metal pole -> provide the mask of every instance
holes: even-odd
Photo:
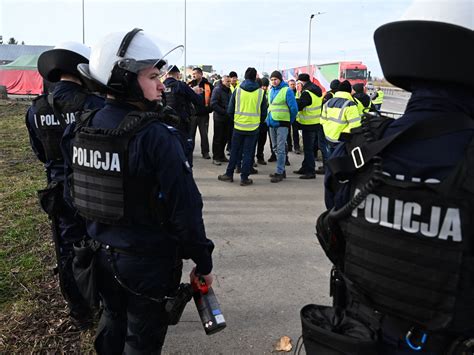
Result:
[[[309,24],[309,33],[308,50],[307,67],[308,74],[310,74],[311,56],[311,27],[312,19],[313,19],[315,15],[313,14],[311,14]]]
[[[187,7],[186,0],[184,0],[184,70],[183,81],[186,82],[187,82],[187,69],[186,64],[187,66],[186,59],[187,46],[186,43],[186,24],[187,20],[186,15],[186,9]]]
[[[85,25],[84,8],[84,0],[82,0],[82,41],[84,45],[85,43]]]

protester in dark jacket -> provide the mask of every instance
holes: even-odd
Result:
[[[209,150],[208,132],[209,124],[209,114],[212,110],[210,104],[213,86],[207,79],[203,77],[203,73],[201,68],[197,67],[193,69],[193,79],[189,84],[195,91],[199,93],[201,103],[202,104],[196,107],[196,116],[193,116],[191,122],[191,139],[192,137],[194,142],[198,126],[201,138],[201,154],[204,159],[210,159]]]
[[[231,119],[227,112],[228,105],[231,97],[230,82],[230,78],[226,75],[224,75],[221,80],[219,85],[215,87],[211,97],[211,109],[213,110],[214,128],[214,133],[212,145],[213,163],[220,166],[222,162],[228,162],[228,160],[225,156],[224,150],[229,138],[230,127],[232,123]]]

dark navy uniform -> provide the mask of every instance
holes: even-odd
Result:
[[[46,170],[48,184],[54,182],[58,183],[62,186],[64,179],[64,162],[60,149],[60,139],[64,129],[47,101],[47,94],[37,98],[26,114],[26,124],[29,134],[31,146],[38,159],[43,162]],[[72,243],[83,238],[86,232],[83,219],[76,215],[75,210],[66,205],[61,207],[60,213],[53,217],[53,227],[58,235],[56,243],[60,256],[58,263],[61,290],[70,308],[73,318],[80,318],[89,312],[80,295],[73,277],[71,266],[73,254]],[[87,93],[79,84],[69,81],[61,81],[56,84],[52,95],[57,109],[63,113],[65,119],[64,124],[73,123],[75,118],[83,110],[99,108],[103,106],[103,98]],[[68,104],[72,110],[68,110]],[[53,131],[53,134],[47,133]]]
[[[183,149],[177,130],[158,121],[153,121],[133,135],[128,144],[128,166],[123,168],[128,179],[146,179],[153,182],[149,195],[155,202],[159,202],[162,207],[156,221],[150,220],[145,223],[102,223],[91,219],[86,222],[89,236],[102,244],[98,263],[99,277],[98,284],[104,308],[95,343],[98,354],[132,352],[146,353],[163,345],[168,325],[164,313],[164,303],[152,301],[150,297],[159,299],[176,291],[181,277],[181,258],[191,258],[197,265],[196,272],[205,275],[212,271],[211,255],[214,245],[206,236],[202,216],[202,200]],[[136,111],[136,107],[122,102],[108,100],[105,107],[97,112],[89,122],[88,127],[101,128],[105,131],[116,129],[130,112]],[[73,151],[77,144],[77,134],[72,126],[65,135],[63,149],[68,152],[67,163],[70,167],[74,162]],[[148,212],[142,208],[147,201],[134,201],[137,205],[126,207],[136,220]],[[122,286],[114,279],[117,275],[123,282]],[[74,186],[72,191],[79,191]]]
[[[469,315],[473,310],[465,309],[466,297],[472,297],[474,286],[472,282],[472,270],[473,242],[466,216],[466,204],[459,202],[463,199],[471,199],[473,189],[465,178],[466,170],[468,175],[473,161],[466,155],[469,147],[473,148],[474,124],[470,127],[423,139],[405,141],[401,144],[393,143],[381,154],[383,174],[392,182],[382,183],[363,203],[372,203],[369,209],[362,204],[352,210],[351,216],[339,222],[345,241],[343,261],[339,265],[351,282],[349,301],[357,300],[367,307],[382,310],[381,327],[382,347],[379,351],[385,354],[399,354],[410,353],[419,346],[418,353],[438,354],[450,347],[457,338],[474,338],[474,324]],[[382,137],[389,137],[420,122],[428,126],[443,117],[454,125],[459,116],[474,119],[473,92],[454,85],[419,84],[413,85],[413,94],[402,117],[388,125]],[[342,182],[329,171],[325,180],[327,208],[339,210],[356,194],[352,183],[359,175],[354,176]],[[423,193],[418,184],[423,182],[446,191],[452,191],[453,199],[445,202],[429,198],[423,202]],[[345,144],[340,144],[330,159],[336,159],[347,155]],[[408,277],[404,269],[406,261],[411,264],[413,278]],[[458,279],[468,281],[458,285],[453,281]],[[457,299],[456,308],[450,308],[453,299]],[[386,255],[381,263],[378,254]],[[459,198],[460,191],[464,191],[464,197]],[[454,266],[462,261],[464,267]],[[447,190],[444,185],[453,183]],[[460,168],[459,163],[464,162],[464,168]],[[450,296],[441,296],[447,291]]]

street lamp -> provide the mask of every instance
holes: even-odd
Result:
[[[309,24],[309,35],[308,50],[307,69],[309,75],[310,75],[311,57],[311,29],[312,19],[317,15],[321,15],[325,13],[326,12],[318,12],[315,14],[311,14]]]
[[[281,69],[280,68],[279,65],[280,49],[280,45],[284,43],[288,43],[288,41],[281,41],[278,43],[278,47],[277,62],[277,70]]]
[[[183,81],[186,82],[187,82],[187,76],[186,59],[186,54],[187,50],[186,41],[186,21],[187,23],[186,14],[186,0],[184,0],[184,74],[182,77]]]
[[[84,45],[85,43],[85,23],[84,6],[84,0],[82,0],[82,41]]]
[[[270,54],[270,52],[265,52],[263,55],[263,59],[262,70],[262,75],[265,71],[265,58],[267,54]]]

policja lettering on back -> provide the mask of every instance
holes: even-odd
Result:
[[[113,171],[120,172],[121,170],[119,153],[115,152],[103,152],[96,150],[89,149],[73,146],[73,163],[81,166],[93,168],[98,170]],[[104,160],[101,159],[104,155]]]
[[[58,126],[62,124],[55,118],[54,114],[39,115],[39,119],[40,125],[38,125],[38,115],[36,114],[34,115],[36,127],[39,128],[39,126]],[[65,124],[69,124],[76,121],[75,118],[75,113],[73,112],[69,112],[64,114]]]
[[[436,237],[443,240],[447,240],[450,238],[455,242],[461,242],[462,240],[460,212],[458,208],[446,208],[438,206],[428,206],[430,212],[428,222],[417,221],[414,216],[424,216],[426,213],[422,206],[416,202],[408,202],[397,199],[393,200],[386,196],[379,196],[375,194],[369,194],[364,202],[352,211],[352,217],[359,218],[359,210],[364,210],[363,216],[367,222],[396,230],[402,230],[408,233],[416,234],[431,238]],[[361,190],[355,189],[354,195],[357,195]]]

